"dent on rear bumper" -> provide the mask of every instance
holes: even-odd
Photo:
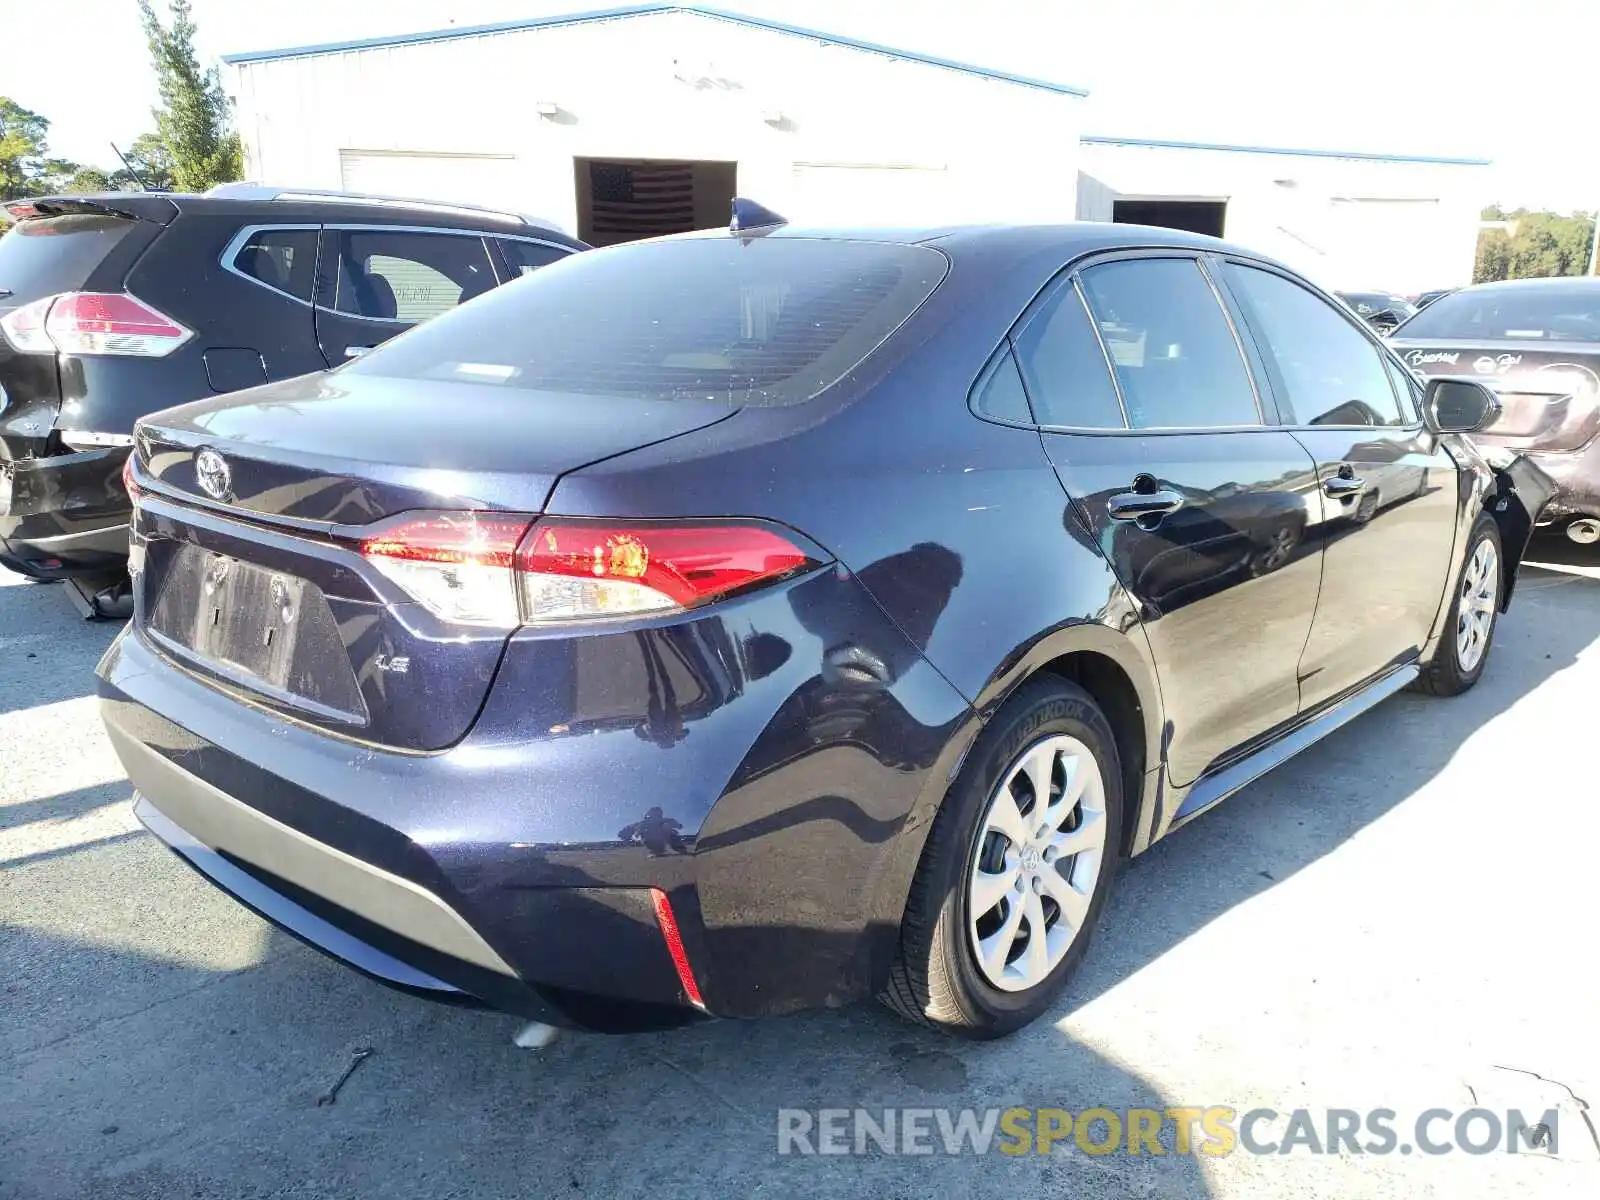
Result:
[[[669,894],[706,1007],[717,1015],[755,1015],[856,999],[875,990],[886,971],[925,829],[906,829],[907,816],[943,791],[978,723],[967,704],[912,648],[848,573],[832,569],[691,618],[583,636],[527,632],[513,637],[485,709],[464,741],[436,755],[388,752],[329,736],[227,699],[167,662],[133,633],[118,639],[99,668],[106,720],[119,734],[282,825],[430,892],[461,918],[521,981],[548,996],[581,995],[680,1006],[684,999],[647,904],[651,886]],[[644,909],[610,903],[620,896],[645,901]]]
[[[53,577],[113,567],[127,558],[130,507],[120,474],[129,449],[116,448],[10,461],[2,467],[11,474],[10,503],[0,507],[0,557],[28,574]]]

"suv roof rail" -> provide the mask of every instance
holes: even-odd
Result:
[[[526,214],[504,211],[467,203],[442,202],[422,199],[364,194],[335,190],[279,187],[252,182],[218,184],[205,192],[207,196],[229,199],[260,201],[314,201],[369,206],[392,207],[476,217],[512,224],[527,225],[559,231],[559,227],[553,222]]]

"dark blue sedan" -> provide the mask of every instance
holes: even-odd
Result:
[[[1495,397],[1471,380],[1419,382],[1350,311],[1278,264],[1202,236],[1120,225],[807,233],[749,213],[736,228],[579,254],[441,317],[339,369],[171,409],[141,420],[130,465],[136,616],[99,666],[105,719],[147,827],[211,880],[299,937],[390,985],[554,1024],[619,1031],[881,998],[909,1018],[981,1038],[1013,1031],[1047,1010],[1084,955],[1118,863],[1401,687],[1458,693],[1479,679],[1548,481],[1508,454],[1490,466],[1463,436],[1494,416]]]

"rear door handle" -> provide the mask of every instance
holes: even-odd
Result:
[[[1107,510],[1112,519],[1126,521],[1169,514],[1182,506],[1184,497],[1171,490],[1159,489],[1151,492],[1132,491],[1113,495],[1107,501]]]
[[[1325,479],[1322,486],[1325,494],[1331,498],[1342,499],[1347,499],[1356,495],[1364,490],[1365,484],[1363,479],[1350,475],[1337,475]]]

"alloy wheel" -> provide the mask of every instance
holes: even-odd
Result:
[[[1499,576],[1498,555],[1493,541],[1485,536],[1477,545],[1465,571],[1457,611],[1456,647],[1459,665],[1462,671],[1471,672],[1476,668],[1487,650],[1497,604]]]
[[[1058,966],[1085,925],[1104,859],[1107,830],[1104,783],[1098,762],[1086,744],[1070,735],[1053,735],[1032,744],[1017,757],[991,795],[981,823],[966,895],[969,937],[983,979],[1000,990],[1018,992],[1037,986]]]

